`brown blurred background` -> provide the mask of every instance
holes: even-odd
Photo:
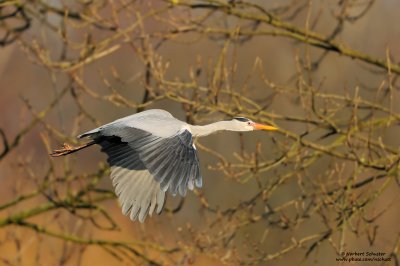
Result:
[[[6,1],[0,4],[1,29],[0,70],[1,97],[0,192],[0,264],[9,265],[222,265],[298,265],[338,265],[341,252],[384,252],[388,262],[368,262],[368,265],[398,265],[400,234],[398,156],[400,108],[399,104],[400,2],[394,0],[378,1],[210,1]],[[141,224],[124,217],[113,195],[104,156],[96,146],[65,158],[49,158],[49,151],[65,142],[77,145],[75,136],[97,126],[144,109],[161,108],[190,123],[201,124],[241,115],[257,121],[274,123],[282,129],[275,133],[253,132],[245,134],[226,132],[201,139],[197,142],[204,180],[203,189],[188,193],[186,198],[168,196],[164,212]]]

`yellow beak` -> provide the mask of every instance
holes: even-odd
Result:
[[[273,126],[267,125],[266,125],[255,123],[254,122],[253,126],[255,130],[267,130],[272,131],[277,130],[279,129]]]

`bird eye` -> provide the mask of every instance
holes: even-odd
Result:
[[[247,125],[251,125],[251,122],[247,122]]]

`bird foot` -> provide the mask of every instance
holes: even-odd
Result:
[[[97,143],[98,142],[94,140],[92,141],[87,143],[80,146],[72,146],[66,143],[64,143],[61,149],[55,150],[51,153],[50,152],[50,156],[55,157],[63,156],[73,153],[90,146]]]
[[[50,152],[50,156],[55,157],[64,156],[80,149],[82,147],[74,147],[66,143],[64,143],[61,149],[55,150],[51,153]]]

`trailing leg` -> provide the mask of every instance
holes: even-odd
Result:
[[[89,142],[80,146],[72,146],[66,143],[64,143],[61,149],[55,150],[51,153],[49,154],[53,157],[56,157],[68,155],[68,154],[73,153],[90,146],[97,143],[96,141],[93,141]]]

